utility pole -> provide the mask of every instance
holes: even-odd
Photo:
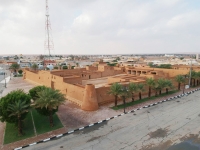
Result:
[[[5,77],[6,73],[4,70],[4,75],[5,85],[5,89],[6,87],[6,75]]]
[[[190,60],[190,66],[189,79],[189,87],[190,89],[191,79],[191,74],[192,64],[192,60]]]
[[[51,51],[55,50],[54,49],[54,45],[52,37],[51,28],[50,18],[49,11],[48,0],[46,0],[46,14],[45,29],[45,41],[44,45],[45,51],[48,51],[49,59],[49,61],[50,63]]]
[[[3,66],[4,70],[3,74],[4,74],[5,85],[4,85],[6,89],[6,66],[4,64],[4,68]]]

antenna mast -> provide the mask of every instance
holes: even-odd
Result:
[[[49,60],[50,60],[51,55],[51,51],[55,50],[54,49],[53,38],[52,40],[51,25],[49,15],[49,13],[48,0],[46,0],[46,14],[45,29],[45,39],[44,48],[46,53],[48,50]]]

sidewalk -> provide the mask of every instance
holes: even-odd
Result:
[[[1,81],[0,82],[0,97],[3,96],[2,94],[5,88],[5,82],[7,86],[7,84],[10,80],[11,77],[9,76],[7,77]]]
[[[9,76],[7,77],[0,82],[1,83],[5,84],[5,80],[6,78],[6,83],[8,83],[9,82],[11,77]]]
[[[60,119],[64,126],[65,127],[51,132],[50,132],[37,136],[24,140],[19,141],[11,144],[3,145],[3,136],[5,125],[5,124],[0,122],[0,133],[2,133],[0,136],[0,143],[1,147],[0,149],[5,150],[13,149],[21,146],[33,143],[37,141],[41,140],[69,131],[76,129],[101,120],[115,116],[119,114],[123,113],[123,109],[115,111],[109,108],[114,105],[114,103],[110,103],[102,106],[96,111],[84,111],[80,109],[80,107],[66,100],[65,105],[61,105],[57,113]],[[6,95],[8,93],[13,90],[20,89],[24,89],[25,92],[27,92],[36,85],[31,82],[24,80],[21,78],[12,78],[8,84],[2,95]],[[180,92],[162,97],[136,105],[126,108],[126,112],[130,111],[131,110],[145,106],[152,103],[158,102],[158,101],[166,99],[179,94],[183,94],[181,90]],[[191,90],[193,89],[188,89],[184,91],[186,92]],[[119,104],[123,103],[120,100],[118,104]]]

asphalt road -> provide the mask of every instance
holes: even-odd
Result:
[[[200,91],[198,91],[188,96],[185,96],[181,98],[174,100],[165,102],[149,108],[144,108],[133,113],[127,114],[104,123],[82,130],[58,139],[39,144],[30,147],[24,148],[27,150],[60,150],[64,149],[69,150],[132,150],[164,150],[172,145],[189,139],[193,139],[198,143],[200,143],[200,140],[198,136],[200,132]]]

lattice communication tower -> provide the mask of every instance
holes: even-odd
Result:
[[[49,14],[48,0],[46,0],[46,14],[45,29],[45,44],[44,42],[45,55],[48,51],[49,60],[50,60],[51,54],[54,50],[54,45],[52,35],[51,26]]]

